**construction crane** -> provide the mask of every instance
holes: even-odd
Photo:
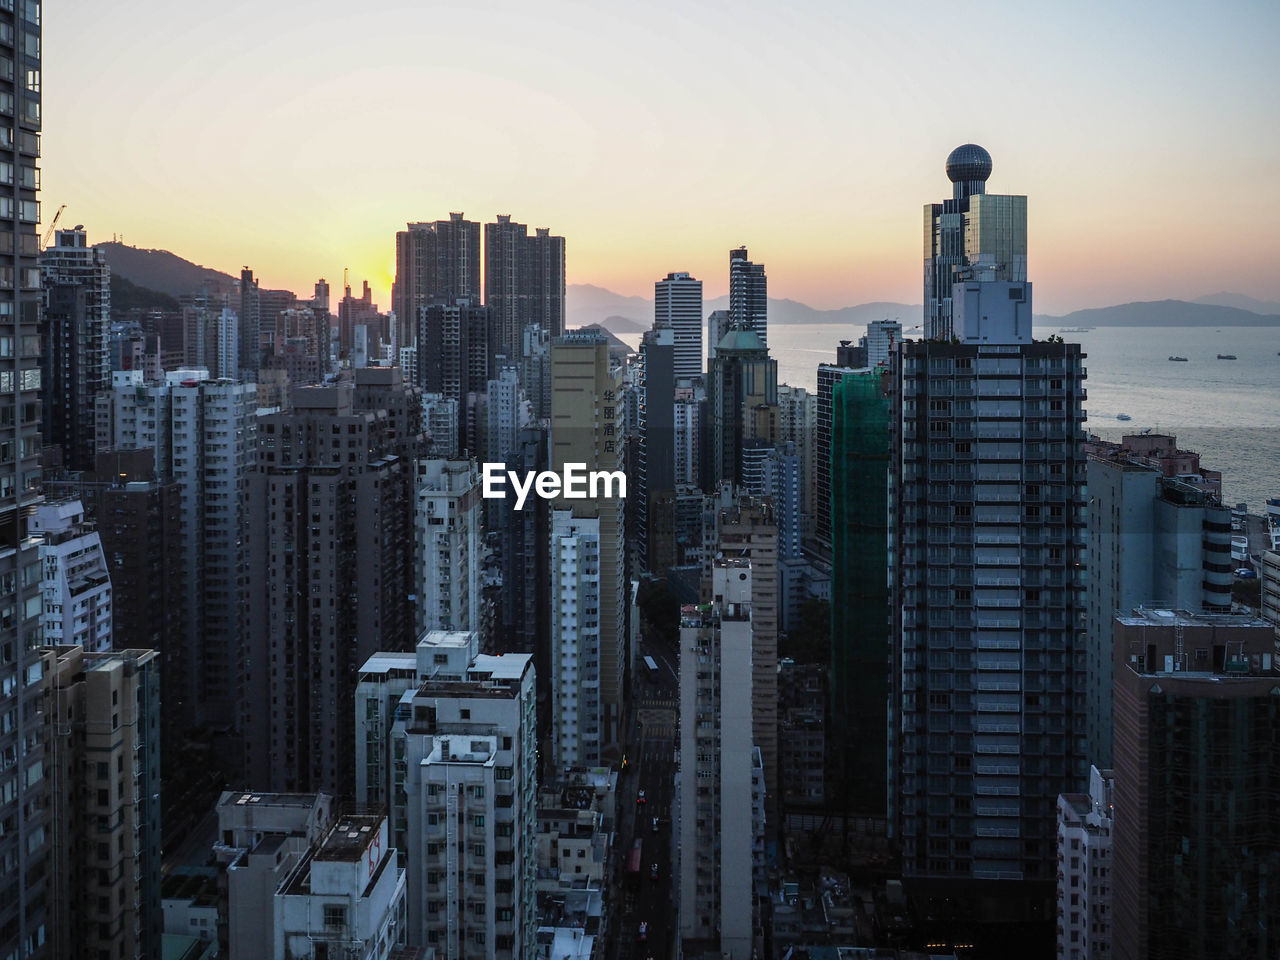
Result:
[[[52,220],[43,238],[41,245],[41,249],[46,248],[52,236],[58,222],[67,205],[65,203],[60,206]]]

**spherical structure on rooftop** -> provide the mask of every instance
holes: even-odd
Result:
[[[992,157],[982,146],[970,143],[959,146],[950,153],[946,162],[946,173],[950,181],[954,183],[958,182],[985,181],[990,177],[992,170]]]

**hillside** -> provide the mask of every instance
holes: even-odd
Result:
[[[125,311],[136,308],[175,311],[179,309],[180,305],[177,299],[171,295],[139,286],[123,276],[113,271],[110,278],[111,307],[113,311]]]
[[[105,250],[113,275],[119,275],[137,286],[174,297],[182,296],[206,288],[213,294],[234,294],[238,292],[238,279],[228,274],[192,263],[168,251],[137,248],[112,241],[98,244],[97,248]]]
[[[1174,300],[1139,302],[1080,310],[1061,316],[1036,315],[1035,320],[1039,325],[1080,326],[1222,327],[1229,326],[1267,326],[1280,325],[1280,315],[1264,315],[1236,307]]]

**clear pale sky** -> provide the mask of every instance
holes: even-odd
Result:
[[[44,6],[43,213],[86,225],[91,243],[120,234],[133,246],[163,248],[228,273],[250,264],[265,285],[309,294],[315,278],[326,277],[338,296],[344,265],[388,308],[396,229],[458,211],[486,222],[499,212],[567,237],[568,280],[651,297],[654,280],[675,269],[703,278],[708,298],[727,289],[727,249],[742,244],[767,267],[771,294],[831,308],[877,299],[920,302],[923,204],[950,195],[942,164],[952,147],[973,140],[995,159],[989,192],[1029,194],[1029,264],[1039,313],[1140,299],[1187,298],[1223,290],[1280,300],[1280,3],[947,3],[687,2],[331,2],[120,0],[111,3],[58,0]]]

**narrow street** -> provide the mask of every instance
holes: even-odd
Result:
[[[673,836],[671,819],[676,765],[678,694],[676,671],[678,651],[652,639],[642,644],[641,658],[652,655],[659,669],[652,677],[641,659],[635,686],[632,729],[628,748],[629,767],[620,787],[621,812],[616,854],[621,865],[618,960],[670,960],[675,956],[676,914],[671,873]],[[628,871],[637,839],[641,847],[638,872]],[[644,940],[640,939],[640,924],[645,923]]]

